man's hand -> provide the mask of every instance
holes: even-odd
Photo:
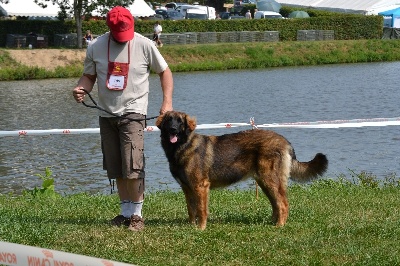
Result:
[[[83,90],[85,88],[81,87],[77,87],[73,89],[73,95],[77,103],[81,103],[83,101],[86,94]]]
[[[173,111],[172,105],[171,107],[161,107],[160,111],[160,115],[162,115],[169,111]]]

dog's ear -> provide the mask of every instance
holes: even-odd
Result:
[[[165,114],[163,114],[159,116],[158,117],[155,124],[160,130],[162,127]]]
[[[190,132],[194,131],[197,125],[196,120],[196,119],[191,117],[187,115],[186,116],[186,120],[187,128],[189,131]]]

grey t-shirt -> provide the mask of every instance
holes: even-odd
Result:
[[[124,44],[119,44],[109,39],[110,33],[102,35],[92,41],[87,49],[86,56],[84,63],[84,74],[97,75],[98,95],[98,104],[104,109],[117,115],[123,115],[127,113],[133,112],[147,115],[149,84],[150,69],[157,73],[163,72],[168,66],[166,62],[154,44],[151,40],[135,32],[133,40]],[[112,90],[108,89],[106,83],[107,79],[108,63],[109,61],[113,62],[128,63],[128,51],[130,54],[130,62],[126,88],[123,90]],[[102,111],[99,116],[108,117],[113,116]],[[130,46],[130,51],[127,47]]]

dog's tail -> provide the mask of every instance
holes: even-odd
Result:
[[[321,153],[317,153],[311,161],[307,162],[301,162],[297,161],[295,157],[292,160],[291,168],[290,173],[290,178],[296,181],[303,182],[311,180],[318,177],[325,173],[327,169],[328,165],[328,160],[325,155]]]

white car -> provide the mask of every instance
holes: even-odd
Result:
[[[254,19],[283,19],[282,15],[280,13],[269,11],[257,11],[254,15]]]
[[[181,5],[183,6],[179,6],[176,10],[180,12],[184,15],[186,19],[205,19],[212,20],[216,19],[216,15],[215,8],[213,7],[198,5]],[[194,10],[194,9],[198,9],[199,10]],[[189,15],[186,13],[189,12]]]
[[[241,0],[241,5],[250,4],[256,4],[257,3],[256,0],[243,0],[242,2]]]

